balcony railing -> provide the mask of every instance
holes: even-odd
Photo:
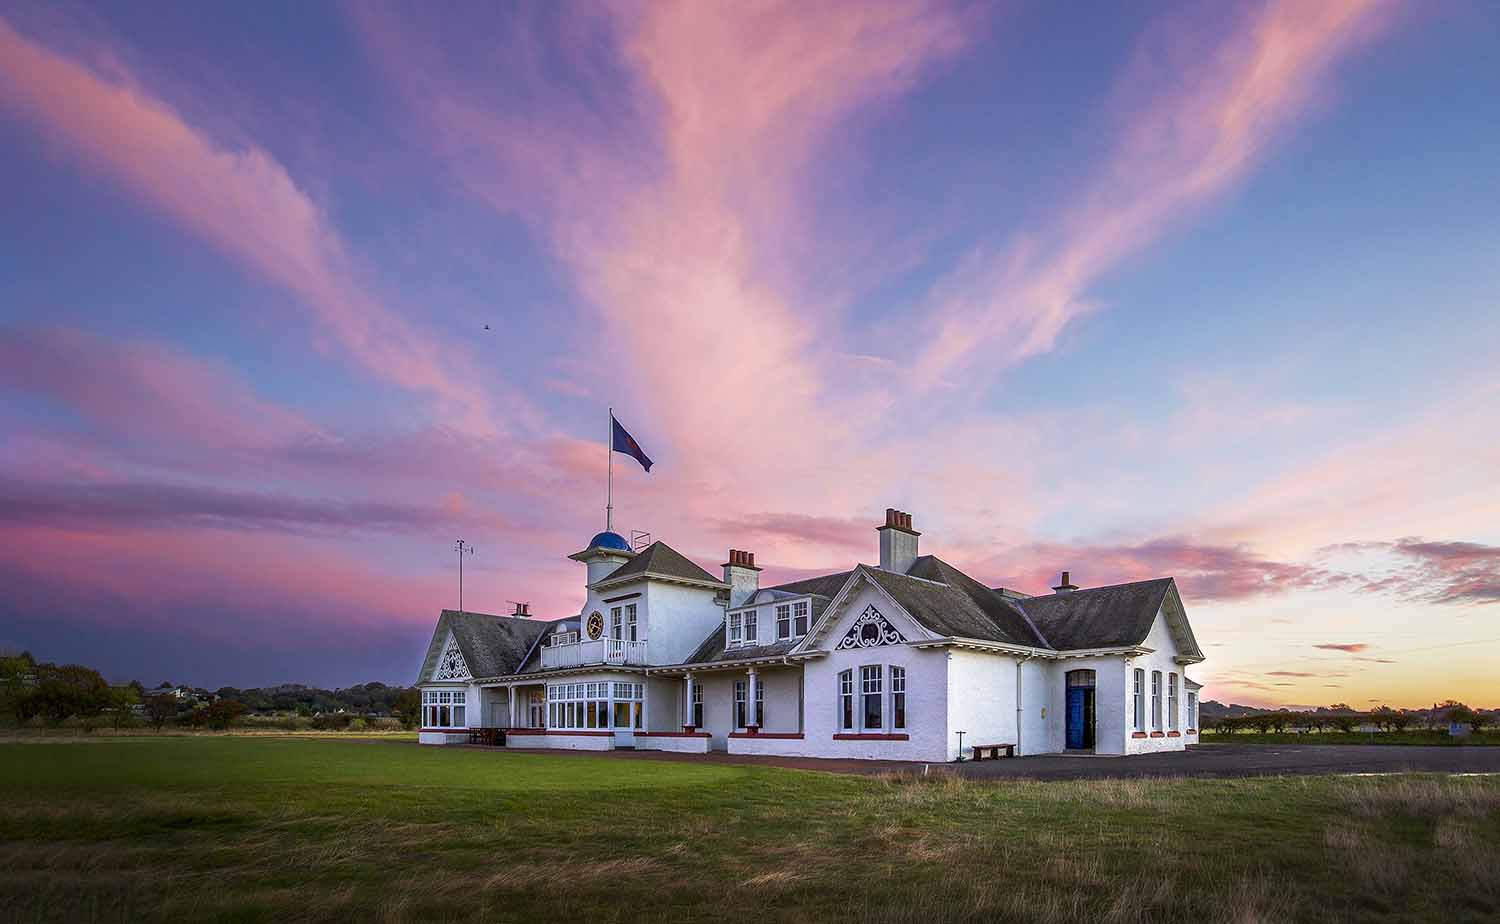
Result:
[[[644,665],[646,661],[646,642],[605,638],[544,647],[541,651],[541,665],[543,670],[601,664],[618,665]]]

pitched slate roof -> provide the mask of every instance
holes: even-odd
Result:
[[[613,583],[629,577],[640,576],[650,573],[692,580],[720,583],[720,580],[662,541],[656,541],[601,581]]]
[[[987,640],[1032,647],[1050,647],[1046,638],[1042,636],[1013,601],[986,587],[934,556],[920,556],[904,575],[867,567],[865,572],[916,620],[937,635]]]
[[[1055,648],[1072,650],[1132,646],[1141,644],[1146,638],[1173,582],[1172,577],[1092,588],[1012,601],[1025,611]]]
[[[417,682],[428,682],[451,630],[472,676],[478,678],[509,674],[517,671],[538,637],[553,627],[552,623],[536,619],[499,616],[488,614],[442,610]]]

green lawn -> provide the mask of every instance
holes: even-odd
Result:
[[[981,783],[950,779],[922,782],[704,764],[424,748],[399,742],[315,739],[122,737],[82,743],[0,744],[0,920],[411,920],[622,921],[626,920],[1121,921],[1494,921],[1500,910],[1500,778],[1439,777]]]

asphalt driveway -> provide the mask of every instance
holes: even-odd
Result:
[[[967,777],[985,779],[1020,778],[1050,780],[1107,778],[1176,777],[1236,777],[1308,774],[1432,772],[1500,773],[1500,747],[1361,745],[1290,745],[1212,744],[1192,746],[1186,752],[1123,757],[1084,755],[1050,755],[964,763],[954,768]]]

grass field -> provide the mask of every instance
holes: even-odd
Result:
[[[142,920],[625,920],[1116,921],[1494,921],[1500,914],[1500,779],[1485,777],[1324,778],[1037,783],[898,780],[707,764],[423,748],[399,742],[246,737],[118,738],[82,742],[0,744],[0,918],[25,921]]]

